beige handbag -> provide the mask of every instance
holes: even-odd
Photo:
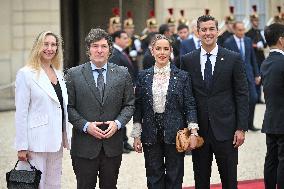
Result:
[[[188,148],[190,144],[190,138],[189,140],[190,132],[188,128],[184,128],[183,130],[179,130],[177,133],[176,138],[176,148],[178,152],[183,152],[187,151]],[[197,137],[197,144],[196,148],[198,148],[202,146],[204,142],[203,138],[199,136],[195,136]]]

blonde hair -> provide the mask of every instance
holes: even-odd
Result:
[[[62,61],[63,57],[62,52],[62,41],[60,37],[54,33],[50,31],[44,31],[40,33],[39,33],[34,42],[26,65],[38,71],[40,70],[41,66],[41,54],[44,43],[46,36],[54,36],[56,40],[57,48],[56,53],[54,57],[51,61],[51,65],[56,69],[58,70],[62,70]]]

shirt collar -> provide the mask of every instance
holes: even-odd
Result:
[[[216,44],[215,48],[210,52],[208,52],[212,55],[217,56],[218,50],[218,45]],[[203,48],[201,45],[201,55],[203,56],[207,54],[207,53]]]
[[[239,42],[240,40],[241,39],[243,40],[241,41],[244,41],[244,37],[242,38],[238,38],[236,35],[233,35],[233,36],[235,40],[235,41]]]
[[[94,64],[91,62],[90,62],[92,70],[93,71],[97,69],[102,69],[100,68],[99,68]],[[107,71],[107,63],[103,65],[105,66],[101,67],[104,68],[105,71]]]
[[[167,65],[161,68],[158,68],[155,64],[154,69],[154,74],[158,74],[157,73],[161,74],[165,74],[170,73],[171,69],[170,68],[170,61]]]
[[[113,46],[115,48],[121,52],[123,52],[123,49],[121,47],[114,43]]]
[[[278,49],[271,49],[270,52],[278,52],[282,54],[283,56],[284,54],[284,52],[282,50]]]

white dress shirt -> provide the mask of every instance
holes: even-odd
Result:
[[[207,59],[207,53],[202,47],[201,45],[200,61],[201,66],[201,70],[203,78],[204,81],[204,74],[205,66]],[[218,45],[216,45],[214,49],[210,52],[208,52],[212,55],[209,58],[211,62],[212,66],[212,76],[214,72],[215,62],[216,64],[216,59],[218,51]]]
[[[278,52],[282,54],[283,55],[284,55],[284,51],[283,51],[279,49],[271,49],[270,52]]]
[[[245,57],[245,51],[244,38],[239,38],[235,35],[233,35],[233,36],[235,40],[239,50],[240,50],[240,41],[241,39],[241,43],[243,52],[243,56]]]

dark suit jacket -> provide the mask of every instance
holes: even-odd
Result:
[[[251,39],[248,37],[244,37],[245,53],[245,67],[248,80],[250,83],[251,84],[255,85],[255,77],[259,76],[259,69],[256,60],[253,48]],[[235,52],[240,53],[239,49],[233,35],[232,35],[225,41],[224,46],[226,48]]]
[[[187,39],[181,42],[180,52],[180,56],[182,56],[194,50],[196,50],[196,48],[193,38],[189,39]]]
[[[109,62],[113,63],[119,66],[123,66],[127,68],[129,73],[130,73],[131,77],[133,82],[135,83],[137,74],[135,71],[135,67],[134,66],[130,60],[131,59],[127,59],[127,58],[122,52],[115,48],[113,48],[113,51],[111,56],[109,60]]]
[[[227,30],[223,33],[223,34],[218,37],[217,45],[218,44],[220,46],[224,47],[224,43],[229,37],[233,35],[233,33],[232,33]]]
[[[250,38],[251,38],[252,42],[253,43],[255,44],[259,42],[259,41],[263,41],[262,42],[264,46],[265,49],[267,46],[267,44],[265,40],[261,34],[261,30],[252,28],[245,34]],[[259,67],[259,69],[262,62],[263,62],[265,58],[264,54],[264,50],[262,49],[255,48],[253,47],[255,54],[257,63]]]
[[[121,67],[111,63],[108,63],[108,67],[106,77],[106,83],[103,102],[100,99],[100,94],[93,77],[90,62],[68,69],[66,81],[69,99],[68,106],[69,120],[73,127],[73,131],[71,151],[71,155],[90,159],[97,157],[102,147],[103,147],[106,155],[110,157],[116,156],[122,154],[122,133],[120,129],[110,139],[98,139],[90,135],[83,132],[83,128],[86,122],[92,122],[96,121],[101,122],[117,120],[121,123],[123,128],[129,121],[134,113],[134,100],[133,87],[130,75],[124,67]]]
[[[175,144],[176,133],[180,129],[187,127],[187,122],[197,122],[196,113],[196,108],[194,99],[192,95],[191,80],[187,73],[177,68],[171,63],[171,72],[166,100],[163,125],[165,131],[164,142],[170,144]],[[135,92],[136,99],[135,104],[134,122],[142,123],[142,131],[141,138],[143,143],[148,143],[152,144],[157,142],[156,138],[157,130],[154,123],[153,96],[152,91],[152,87],[154,71],[154,67],[149,68],[151,69],[144,70],[140,72],[138,78],[138,83]]]
[[[225,49],[219,46],[219,48],[214,69],[212,85],[211,89],[208,91],[205,86],[201,71],[200,56],[200,49],[193,51],[190,53],[183,56],[181,60],[181,68],[189,73],[192,79],[193,89],[193,93],[196,101],[197,107],[198,123],[200,128],[199,132],[201,136],[207,136],[209,125],[209,119],[213,133],[217,140],[222,141],[228,140],[233,138],[234,132],[238,129],[243,130],[247,130],[248,126],[248,87],[243,63],[239,55],[231,51]]]
[[[278,52],[271,52],[265,61],[261,64],[261,73],[263,85],[264,97],[265,97],[266,109],[263,123],[262,132],[272,134],[284,134],[284,55]]]
[[[155,59],[152,55],[150,49],[148,48],[145,52],[142,63],[143,67],[143,69],[147,69],[151,67],[155,64]]]

